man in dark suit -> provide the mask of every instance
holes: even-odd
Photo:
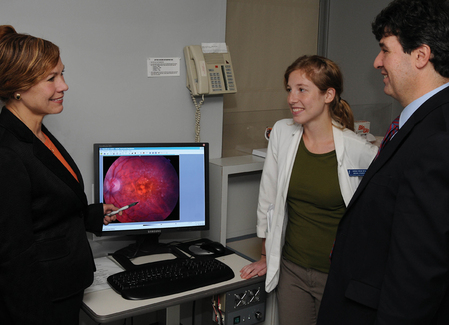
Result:
[[[449,87],[449,2],[442,0],[394,0],[376,18],[372,25],[373,32],[379,42],[381,50],[373,63],[384,77],[384,92],[400,102],[404,108],[398,122],[399,131],[385,144],[365,175],[340,223],[332,255],[331,267],[320,310],[317,324],[342,324],[346,325],[379,324],[406,325],[421,324],[449,324]]]

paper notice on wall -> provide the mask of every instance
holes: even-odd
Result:
[[[180,57],[175,57],[173,58],[148,58],[147,61],[148,77],[165,77],[180,76]]]

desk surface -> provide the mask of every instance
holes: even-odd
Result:
[[[240,269],[251,262],[235,254],[228,255],[216,258],[230,266],[234,272],[235,276],[233,279],[212,285],[172,295],[150,299],[140,300],[128,300],[124,299],[112,289],[108,289],[86,293],[84,297],[82,308],[91,318],[98,322],[109,322],[155,311],[163,309],[190,301],[200,299],[228,291],[236,289],[245,285],[250,285],[264,280],[264,277],[258,277],[247,280],[240,279]]]

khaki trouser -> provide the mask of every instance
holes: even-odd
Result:
[[[280,276],[277,288],[277,297],[280,325],[312,325],[316,324],[317,317],[328,274],[312,269],[307,269],[297,265],[292,262],[282,258],[280,269]]]

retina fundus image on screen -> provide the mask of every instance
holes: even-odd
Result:
[[[104,171],[105,175],[103,187],[104,202],[113,204],[118,207],[124,206],[138,201],[138,204],[122,212],[122,215],[117,215],[117,221],[122,223],[171,220],[179,219],[179,156],[123,156],[121,157],[105,157],[105,166]]]

